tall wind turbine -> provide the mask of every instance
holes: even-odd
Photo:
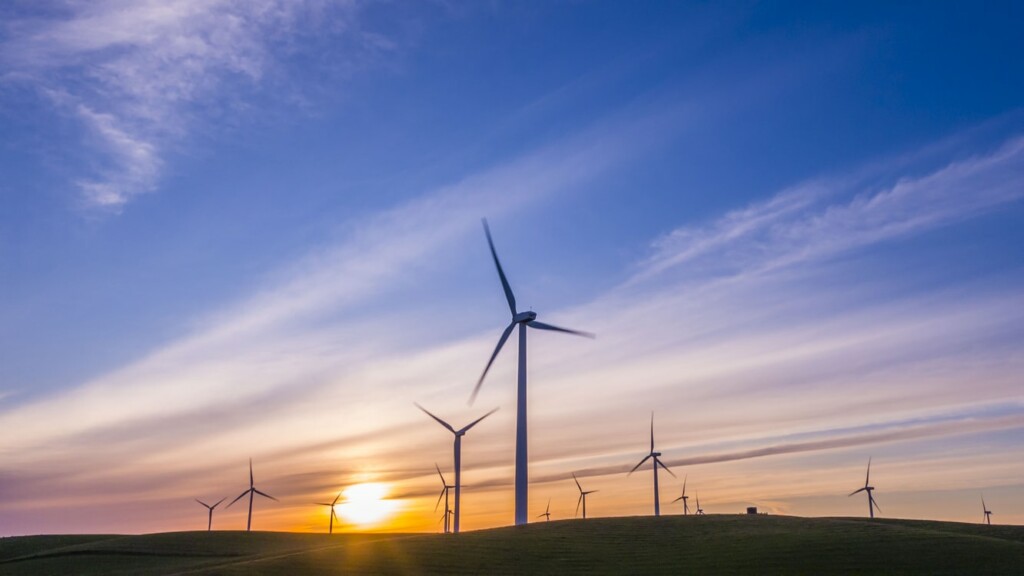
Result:
[[[208,531],[212,531],[212,517],[214,509],[226,499],[226,497],[220,500],[214,504],[212,506],[200,500],[196,499],[194,500],[199,503],[208,509]]]
[[[582,503],[583,513],[583,519],[586,519],[586,496],[595,492],[598,490],[588,491],[583,491],[580,484],[573,473],[573,478],[575,482],[580,493],[580,497],[577,504],[576,515],[579,515],[580,508],[580,504]]]
[[[988,510],[982,495],[983,513],[983,520],[987,525],[991,525],[991,519],[992,511]]]
[[[699,493],[697,493],[696,498],[696,515],[705,515],[705,514],[699,503]]]
[[[277,499],[259,490],[254,487],[254,480],[252,466],[252,458],[249,459],[250,479],[250,488],[243,492],[230,503],[227,507],[229,507],[240,499],[248,494],[249,496],[248,518],[247,525],[247,531],[251,531],[251,527],[252,511],[254,495],[258,494],[271,500],[278,501]]]
[[[537,518],[544,517],[545,517],[547,521],[550,521],[550,500],[549,498],[545,512],[537,516]]]
[[[537,315],[534,311],[517,312],[515,298],[497,256],[486,219],[483,224],[490,249],[508,304],[512,317],[511,321],[502,334],[495,349],[477,383],[471,396],[470,403],[474,401],[492,364],[514,328],[518,325],[519,349],[518,363],[517,424],[515,471],[515,524],[519,525],[528,523],[528,470],[527,435],[527,327],[565,333],[594,338],[593,334],[554,326],[536,321]]]
[[[461,482],[461,446],[462,438],[466,433],[471,428],[488,416],[494,413],[498,408],[492,410],[483,416],[472,422],[459,430],[455,430],[452,426],[416,403],[417,407],[444,427],[454,434],[454,458],[455,480],[454,489],[455,493],[454,504],[454,532],[459,534],[460,528],[460,504]]]
[[[869,505],[869,512],[870,518],[874,519],[874,512],[876,509],[881,512],[880,508],[875,501],[873,497],[873,491],[875,488],[871,486],[869,481],[870,475],[871,458],[869,458],[865,483],[864,487],[858,489],[848,495],[848,496],[852,496],[860,492],[867,492]]]
[[[684,507],[684,516],[689,514],[688,502],[688,498],[689,498],[686,494],[686,486],[687,476],[684,476],[684,484],[682,490],[682,494],[678,499],[673,500],[673,503],[679,501],[683,501]]]
[[[443,497],[445,502],[444,519],[444,533],[449,533],[450,529],[450,514],[451,510],[449,506],[449,490],[455,486],[448,485],[444,477],[436,463],[435,462],[435,467],[442,482],[443,488],[435,505],[435,513]]]
[[[654,475],[654,512],[655,516],[660,516],[660,504],[658,474],[658,467],[661,467],[675,478],[674,473],[660,461],[661,452],[655,452],[653,420],[653,411],[652,413],[651,420],[650,453],[642,459],[627,475],[631,474],[634,472],[649,459],[652,459],[652,464]]]
[[[335,499],[330,503],[316,503],[317,505],[329,507],[330,509],[330,515],[329,534],[333,534],[333,525],[334,521],[337,517],[335,507],[342,494],[343,493],[339,492]],[[339,521],[340,524],[340,518]]]

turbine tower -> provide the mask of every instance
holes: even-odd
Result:
[[[870,518],[874,519],[874,513],[876,509],[881,512],[880,508],[873,497],[873,491],[875,488],[869,484],[871,459],[869,458],[865,483],[863,487],[849,494],[848,496],[852,496],[860,492],[866,492],[868,496]]]
[[[325,506],[330,508],[330,515],[329,534],[333,534],[333,525],[334,521],[337,517],[335,507],[342,494],[343,493],[339,492],[335,499],[330,503],[314,503],[321,506]],[[339,521],[340,524],[340,518]]]
[[[991,519],[992,511],[988,510],[982,495],[983,513],[983,520],[986,525],[991,525]]]
[[[250,479],[250,488],[243,492],[230,503],[227,507],[229,507],[243,497],[248,494],[249,496],[248,518],[246,532],[251,531],[251,524],[253,503],[254,495],[257,494],[275,501],[279,501],[277,499],[259,490],[254,487],[254,480],[252,466],[252,458],[249,459]]]
[[[550,521],[550,500],[549,498],[545,512],[537,516],[537,518],[544,517],[546,518],[546,521]]]
[[[483,225],[490,249],[507,301],[512,317],[511,321],[502,334],[495,349],[477,383],[470,398],[470,404],[474,401],[492,364],[514,328],[518,325],[519,351],[518,364],[516,454],[515,463],[515,524],[519,525],[528,523],[528,475],[527,428],[527,327],[571,334],[592,338],[593,334],[554,326],[536,321],[537,315],[534,311],[517,311],[515,298],[497,256],[486,219],[483,219]]]
[[[588,491],[583,491],[581,486],[573,473],[573,478],[580,493],[580,496],[578,500],[576,512],[576,516],[578,516],[580,509],[580,505],[582,502],[583,514],[583,519],[586,519],[586,496],[595,492],[598,490]]]
[[[686,494],[686,486],[687,476],[684,476],[684,484],[682,490],[682,494],[678,499],[673,500],[673,503],[679,501],[683,501],[684,507],[684,516],[689,514],[688,502],[688,498],[689,498]]]
[[[470,429],[485,418],[494,413],[498,408],[492,410],[483,416],[472,422],[459,430],[455,430],[452,426],[416,403],[415,405],[421,410],[454,434],[454,461],[455,479],[454,490],[455,494],[454,501],[454,511],[453,520],[455,533],[460,533],[460,505],[461,483],[461,447],[462,437]]]
[[[435,467],[442,482],[443,488],[435,505],[435,513],[443,497],[445,503],[444,518],[444,533],[450,533],[450,516],[451,510],[449,506],[449,490],[455,486],[448,485],[436,462]]]
[[[630,475],[634,472],[649,459],[652,459],[652,464],[654,475],[654,516],[660,516],[660,505],[658,475],[658,467],[660,466],[675,478],[674,473],[664,464],[660,460],[661,453],[655,451],[654,442],[653,413],[652,411],[651,422],[650,449],[649,454],[642,459],[626,476]]]
[[[220,500],[214,504],[212,506],[200,500],[196,499],[194,500],[199,503],[208,509],[208,531],[212,531],[212,517],[214,509],[226,499],[226,497]]]

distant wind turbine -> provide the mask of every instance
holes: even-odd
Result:
[[[549,498],[545,512],[537,516],[537,518],[544,517],[545,517],[547,521],[550,521],[550,500]]]
[[[684,516],[689,514],[688,502],[688,498],[689,498],[686,494],[686,486],[687,476],[684,476],[684,484],[682,490],[682,494],[678,499],[673,500],[673,503],[679,501],[683,501],[684,507]]]
[[[594,338],[593,334],[554,326],[536,321],[537,315],[534,311],[517,312],[515,298],[497,256],[487,222],[483,219],[483,225],[490,249],[512,316],[511,322],[502,334],[495,349],[477,383],[470,398],[470,404],[474,401],[493,362],[515,327],[519,327],[518,385],[517,400],[517,425],[515,471],[515,524],[519,525],[528,523],[528,470],[527,435],[527,327],[565,333]]]
[[[697,493],[696,496],[696,515],[705,515],[704,511],[703,510],[700,505],[699,498],[699,493]]]
[[[658,475],[658,467],[661,467],[675,478],[674,473],[660,461],[661,452],[655,452],[653,420],[653,413],[652,411],[651,420],[650,451],[627,475],[631,475],[634,472],[649,459],[652,459],[652,466],[654,474],[654,512],[655,516],[660,516],[660,504]]]
[[[317,505],[329,507],[330,509],[330,515],[329,534],[333,534],[333,525],[334,521],[337,517],[335,507],[342,494],[343,493],[339,492],[335,499],[330,503],[316,503]],[[340,524],[340,518],[339,521]]]
[[[875,501],[873,494],[874,487],[870,485],[869,479],[870,475],[871,458],[869,458],[865,483],[864,487],[858,489],[848,495],[848,496],[852,496],[860,492],[867,492],[869,505],[869,512],[870,518],[874,519],[874,512],[876,509],[881,512],[880,508]]]
[[[573,472],[573,478],[580,493],[580,496],[578,500],[576,512],[576,516],[579,516],[580,506],[582,502],[583,514],[583,519],[586,519],[586,496],[595,492],[598,490],[588,491],[583,491],[581,486]]]
[[[455,486],[448,485],[436,462],[435,467],[442,482],[443,488],[435,505],[435,513],[443,497],[445,503],[444,516],[444,533],[450,533],[450,519],[449,517],[451,510],[449,506],[449,490]]]
[[[460,429],[456,431],[450,424],[428,411],[417,403],[414,403],[417,407],[444,427],[454,434],[454,460],[455,480],[454,489],[455,493],[454,502],[454,533],[460,533],[460,505],[461,483],[461,447],[462,437],[469,430],[485,418],[494,413],[498,408],[492,410],[483,416]]]
[[[200,500],[196,499],[194,500],[199,503],[208,509],[208,531],[212,531],[212,517],[214,509],[226,499],[226,497],[220,500],[214,504],[212,506]]]
[[[992,511],[988,510],[982,495],[983,513],[983,520],[987,525],[991,525],[991,519]]]
[[[248,518],[247,525],[247,531],[251,531],[251,523],[254,494],[258,494],[271,500],[278,501],[277,499],[255,488],[254,483],[254,479],[252,467],[252,458],[249,459],[250,479],[250,488],[243,492],[230,503],[226,506],[229,507],[240,499],[248,494],[249,496]]]

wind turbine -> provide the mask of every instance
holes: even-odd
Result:
[[[343,493],[339,492],[335,499],[330,503],[316,503],[317,505],[329,507],[331,512],[330,517],[329,534],[333,534],[333,522],[337,517],[335,507],[342,494]],[[340,518],[339,521],[340,524]]]
[[[214,504],[212,506],[200,500],[196,499],[194,500],[199,503],[208,509],[208,531],[212,531],[212,517],[214,509],[226,499],[226,497],[220,500]]]
[[[684,515],[689,515],[688,500],[689,497],[686,494],[686,486],[687,476],[684,476],[684,484],[682,490],[682,494],[679,498],[675,499],[672,503],[682,500],[684,505]]]
[[[454,505],[454,532],[459,534],[460,528],[460,504],[461,482],[461,446],[462,438],[466,433],[471,428],[488,416],[494,413],[498,408],[492,410],[483,416],[472,422],[459,430],[455,430],[451,425],[425,409],[417,403],[414,403],[418,408],[428,415],[454,434],[454,458],[455,480],[454,488],[455,492]]]
[[[247,531],[251,531],[251,523],[254,494],[258,494],[275,501],[279,501],[277,499],[259,490],[254,487],[254,480],[252,466],[252,458],[249,459],[250,479],[250,488],[243,492],[230,503],[227,507],[229,507],[247,494],[249,495],[248,519],[247,524]]]
[[[470,398],[470,404],[474,401],[492,364],[514,328],[518,325],[519,346],[518,365],[517,419],[515,473],[515,524],[519,525],[528,523],[528,470],[527,435],[527,327],[565,333],[594,338],[593,334],[554,326],[536,321],[537,315],[534,311],[517,312],[515,298],[497,256],[486,219],[483,219],[483,225],[493,259],[513,318],[502,334],[495,349],[477,383]]]
[[[987,525],[991,525],[991,519],[992,511],[988,510],[982,495],[983,515],[984,521]]]
[[[545,512],[537,516],[537,518],[544,517],[545,517],[547,521],[550,521],[550,499],[549,499]]]
[[[573,473],[573,478],[575,482],[580,493],[580,497],[577,504],[576,515],[578,516],[580,509],[580,505],[582,502],[583,512],[583,519],[586,519],[586,496],[595,492],[598,490],[588,491],[583,491],[581,486]]]
[[[435,513],[443,497],[445,502],[444,525],[444,533],[449,533],[450,527],[449,513],[451,512],[449,505],[449,490],[455,486],[448,485],[439,468],[435,462],[435,467],[443,485],[443,488],[439,496],[438,502],[435,505]]]
[[[869,458],[865,483],[864,487],[860,488],[847,496],[852,496],[860,492],[865,491],[867,492],[869,504],[869,512],[870,518],[874,519],[874,512],[876,508],[880,512],[881,512],[880,508],[875,501],[872,493],[875,488],[869,485],[871,458]]]
[[[699,493],[697,493],[696,496],[696,515],[705,515],[705,514],[699,503]]]
[[[651,422],[650,451],[648,455],[643,458],[627,475],[630,475],[634,472],[649,459],[653,459],[654,485],[654,513],[656,517],[660,515],[660,503],[658,477],[658,467],[660,466],[675,478],[674,473],[664,464],[660,460],[661,453],[655,451],[654,444],[653,415],[652,411]]]

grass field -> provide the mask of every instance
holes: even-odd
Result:
[[[184,532],[134,536],[94,535],[19,537],[0,539],[0,574],[283,574],[691,574],[1024,574],[1024,526],[991,526],[927,521],[725,515],[703,516],[639,517],[561,521],[464,533],[457,536],[435,534],[325,535],[256,532]]]

